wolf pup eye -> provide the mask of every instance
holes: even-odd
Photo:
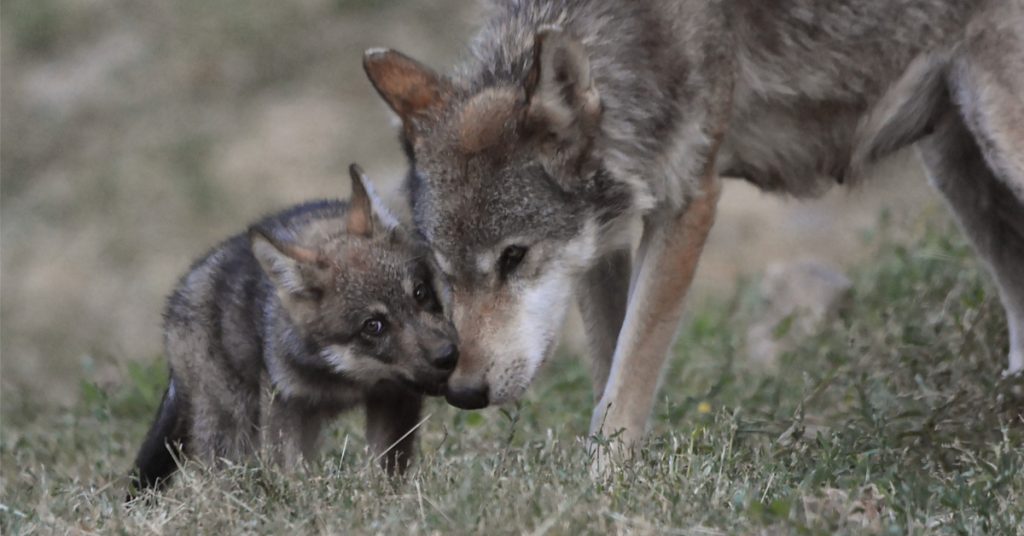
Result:
[[[506,278],[510,274],[517,268],[522,261],[527,251],[525,247],[513,245],[508,247],[503,251],[498,264],[500,274],[502,278]]]
[[[418,305],[424,306],[434,303],[434,294],[432,288],[425,283],[419,281],[414,288],[413,292],[413,296]]]
[[[362,335],[372,338],[376,338],[381,336],[386,332],[387,326],[383,319],[374,317],[375,318],[370,318],[364,321],[361,330]]]

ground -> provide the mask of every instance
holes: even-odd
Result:
[[[71,411],[5,406],[0,458],[0,530],[3,534],[145,532],[173,534],[238,532],[564,534],[621,532],[671,534],[892,533],[1024,534],[1024,420],[1023,381],[1001,378],[1007,344],[1005,325],[993,285],[953,225],[934,213],[901,230],[886,224],[862,237],[870,257],[852,270],[853,290],[837,318],[787,352],[772,369],[755,366],[743,356],[742,333],[759,311],[753,281],[739,284],[738,291],[694,305],[662,385],[649,439],[632,460],[620,462],[609,473],[592,475],[584,438],[592,402],[585,363],[561,357],[550,363],[526,400],[515,406],[476,412],[457,411],[436,400],[427,406],[417,464],[402,481],[388,481],[365,451],[359,415],[347,416],[328,434],[322,461],[290,475],[258,463],[211,470],[188,461],[166,492],[125,505],[126,472],[167,379],[161,360],[126,367],[122,381],[102,387],[85,379],[78,404]],[[784,318],[776,328],[782,337],[788,325]]]

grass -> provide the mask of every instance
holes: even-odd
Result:
[[[104,387],[84,382],[80,402],[73,410],[40,412],[28,402],[6,401],[0,449],[0,530],[3,534],[67,532],[448,533],[575,533],[770,534],[895,533],[1024,534],[1024,466],[1022,380],[1001,378],[1007,342],[1002,310],[990,281],[952,225],[929,225],[910,240],[891,240],[885,227],[871,240],[878,253],[852,273],[853,293],[834,321],[784,354],[774,370],[758,367],[745,360],[741,335],[759,310],[753,285],[745,285],[731,298],[694,307],[662,386],[648,444],[605,478],[590,478],[583,441],[592,402],[585,362],[556,359],[519,406],[463,413],[435,401],[428,405],[419,461],[403,483],[384,479],[365,451],[359,415],[346,416],[330,433],[321,464],[289,476],[257,463],[212,471],[187,461],[173,486],[154,501],[123,506],[126,470],[159,398],[166,376],[161,362],[126,369],[123,382]]]

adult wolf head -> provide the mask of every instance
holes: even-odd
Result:
[[[522,56],[531,60],[491,81],[454,82],[398,52],[374,49],[365,54],[364,66],[375,88],[402,120],[402,140],[411,162],[409,185],[415,223],[435,251],[437,261],[453,284],[454,318],[461,339],[461,360],[448,385],[447,400],[457,406],[470,409],[519,399],[540,366],[551,353],[572,300],[576,279],[600,256],[602,228],[610,211],[630,201],[629,188],[610,180],[595,145],[602,120],[602,102],[591,78],[588,58],[578,42],[555,27],[539,30]]]

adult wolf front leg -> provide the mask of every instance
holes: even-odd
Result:
[[[595,399],[600,399],[607,384],[619,335],[625,316],[631,277],[631,251],[626,249],[609,253],[597,261],[596,265],[585,273],[577,290],[578,302],[591,361],[592,386]]]
[[[651,412],[665,360],[678,330],[685,296],[693,278],[703,246],[714,221],[720,190],[720,180],[708,168],[702,197],[695,199],[683,210],[665,210],[648,216],[638,254],[638,264],[631,289],[628,308],[614,356],[608,383],[592,417],[591,434],[611,435],[621,433],[619,440],[628,447],[641,439]]]

